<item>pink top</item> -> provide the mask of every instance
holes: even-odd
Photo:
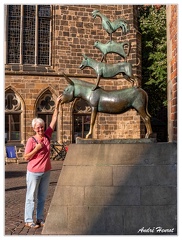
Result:
[[[45,135],[49,137],[49,139],[48,138],[44,136],[43,141],[44,145],[28,162],[27,170],[31,172],[45,172],[50,170],[51,169],[50,152],[50,144],[49,140],[51,137],[53,131],[50,126],[45,132]],[[33,138],[31,136],[27,141],[27,143],[25,149],[25,154],[30,152],[34,149],[36,144],[37,144]],[[34,136],[37,141],[40,142],[40,140],[36,139],[36,136]]]

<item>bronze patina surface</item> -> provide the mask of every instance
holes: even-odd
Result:
[[[150,120],[150,116],[148,112],[148,96],[146,92],[141,88],[134,87],[118,90],[107,91],[99,87],[93,92],[93,84],[77,79],[71,79],[64,74],[66,80],[69,84],[63,91],[61,100],[61,104],[67,103],[72,101],[76,98],[81,98],[85,100],[90,106],[92,110],[91,115],[91,120],[89,133],[85,136],[88,138],[92,135],[95,122],[96,118],[98,112],[113,114],[120,114],[125,112],[133,108],[139,113],[143,120],[147,131],[145,138],[149,138],[152,133],[151,123]]]
[[[123,58],[124,58],[124,61],[127,61],[127,57],[129,54],[131,45],[129,41],[126,41],[122,43],[121,42],[119,43],[112,41],[110,41],[104,44],[98,41],[97,40],[94,44],[95,47],[99,49],[102,53],[102,56],[101,63],[104,59],[106,63],[107,62],[106,57],[107,54],[110,53],[115,53],[119,55]],[[124,46],[127,46],[127,50],[125,50]]]
[[[125,34],[129,31],[129,27],[125,19],[116,19],[116,20],[112,22],[104,15],[98,10],[94,10],[92,13],[93,18],[95,19],[96,17],[100,17],[102,21],[102,26],[106,31],[109,35],[110,37],[110,41],[112,41],[112,33],[114,33],[117,29],[121,28],[123,32],[123,34]]]
[[[131,85],[133,86],[136,80],[132,73],[132,67],[131,63],[127,62],[122,62],[111,64],[104,63],[102,62],[98,62],[93,59],[88,57],[85,55],[83,55],[83,60],[80,66],[80,70],[81,68],[82,70],[87,67],[94,69],[97,75],[97,81],[95,87],[92,89],[95,90],[99,85],[99,84],[101,77],[106,78],[111,78],[121,73],[122,73],[124,78],[133,84]]]

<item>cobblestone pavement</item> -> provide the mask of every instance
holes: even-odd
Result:
[[[27,164],[26,162],[18,164],[14,163],[10,163],[5,165],[5,205],[4,203],[5,209],[5,230],[4,235],[41,235],[42,228],[34,229],[24,227],[24,207],[25,203],[26,185],[26,170]],[[52,168],[51,173],[50,184],[47,199],[45,205],[45,218],[49,208],[59,176],[63,165],[63,161],[52,161]]]

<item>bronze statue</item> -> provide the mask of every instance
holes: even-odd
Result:
[[[112,41],[112,33],[116,31],[120,27],[125,35],[129,30],[128,24],[127,24],[126,20],[122,19],[118,19],[112,22],[98,10],[94,10],[92,13],[93,18],[95,19],[97,16],[101,18],[102,22],[102,25],[103,27],[110,36],[110,41]]]
[[[124,58],[125,61],[127,61],[127,56],[129,55],[130,49],[131,46],[129,41],[121,43],[119,43],[112,41],[107,42],[109,43],[104,44],[98,41],[97,40],[94,44],[95,47],[99,49],[102,53],[103,55],[101,61],[102,62],[104,58],[105,62],[107,62],[106,57],[107,54],[110,53],[115,53],[119,55]],[[125,52],[124,48],[125,44],[127,47],[127,52]]]
[[[106,55],[109,53],[114,53],[118,54],[126,60],[130,50],[130,42],[118,43],[112,41],[112,33],[121,27],[124,34],[128,32],[129,28],[125,20],[121,19],[116,20],[112,22],[97,10],[93,10],[92,15],[94,18],[99,17],[102,19],[103,28],[107,31],[110,36],[110,42],[103,44],[99,42],[95,42],[94,46],[98,48],[103,54],[101,62],[98,62],[91,58],[88,58],[85,54],[80,66],[82,70],[86,67],[94,69],[97,75],[96,85],[77,79],[71,79],[63,73],[65,78],[69,84],[64,90],[61,97],[61,104],[67,103],[72,101],[76,98],[81,98],[87,102],[91,108],[91,117],[90,128],[86,138],[88,138],[92,135],[95,122],[96,118],[98,112],[104,113],[115,114],[121,114],[131,109],[135,109],[140,115],[145,125],[146,129],[146,133],[145,138],[149,138],[152,133],[150,118],[151,117],[148,111],[148,95],[142,88],[138,87],[138,83],[132,73],[132,67],[131,63],[125,62],[121,62],[113,64],[102,63],[104,58],[106,62]],[[99,87],[100,78],[111,78],[121,73],[125,79],[132,83],[132,87],[124,89],[118,90],[112,90],[108,91],[103,89]],[[128,49],[127,54],[124,49],[124,45],[128,45]],[[137,88],[133,86],[136,80],[137,84]],[[134,66],[138,66],[140,62]]]
[[[85,67],[89,67],[93,69],[94,69],[97,74],[97,81],[96,86],[91,90],[95,90],[98,87],[100,80],[101,77],[106,78],[110,78],[115,76],[120,73],[122,73],[124,78],[133,84],[131,85],[133,86],[136,80],[134,76],[132,74],[132,66],[130,63],[126,62],[121,62],[113,64],[108,64],[100,62],[98,62],[91,58],[89,58],[85,55],[83,55],[84,58],[79,68],[83,70]]]
[[[107,91],[99,87],[94,91],[92,91],[94,84],[90,83],[77,79],[71,79],[63,73],[65,78],[69,84],[64,90],[62,94],[61,100],[61,104],[67,103],[72,101],[76,98],[81,98],[85,100],[90,106],[92,110],[91,115],[91,120],[89,133],[85,136],[88,138],[92,135],[97,113],[98,112],[113,114],[120,114],[125,112],[133,108],[139,113],[143,120],[147,131],[145,138],[149,138],[152,133],[151,123],[150,120],[150,116],[148,112],[148,95],[143,89],[134,87],[118,90]]]

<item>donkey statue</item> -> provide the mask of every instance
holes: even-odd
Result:
[[[69,84],[64,90],[61,96],[61,104],[68,103],[72,101],[76,98],[81,98],[87,102],[90,106],[92,111],[91,112],[91,119],[89,132],[86,136],[87,139],[92,135],[95,122],[96,118],[98,112],[104,113],[115,114],[120,114],[125,112],[133,108],[139,113],[144,122],[147,131],[145,138],[149,138],[152,133],[150,118],[151,117],[148,112],[148,95],[143,89],[134,87],[119,90],[107,91],[99,87],[94,91],[92,91],[94,84],[90,83],[77,79],[71,79],[63,73],[65,78]]]
[[[102,62],[98,62],[93,59],[88,57],[85,55],[82,56],[84,57],[80,66],[80,70],[81,68],[82,70],[86,67],[90,67],[90,68],[94,69],[97,74],[97,81],[96,86],[91,90],[95,90],[98,87],[100,80],[101,77],[106,78],[111,78],[115,76],[120,73],[122,73],[124,78],[133,84],[131,85],[133,86],[136,80],[132,73],[132,67],[131,63],[125,62],[121,62],[113,64],[107,64]],[[138,82],[136,84],[138,87]]]

